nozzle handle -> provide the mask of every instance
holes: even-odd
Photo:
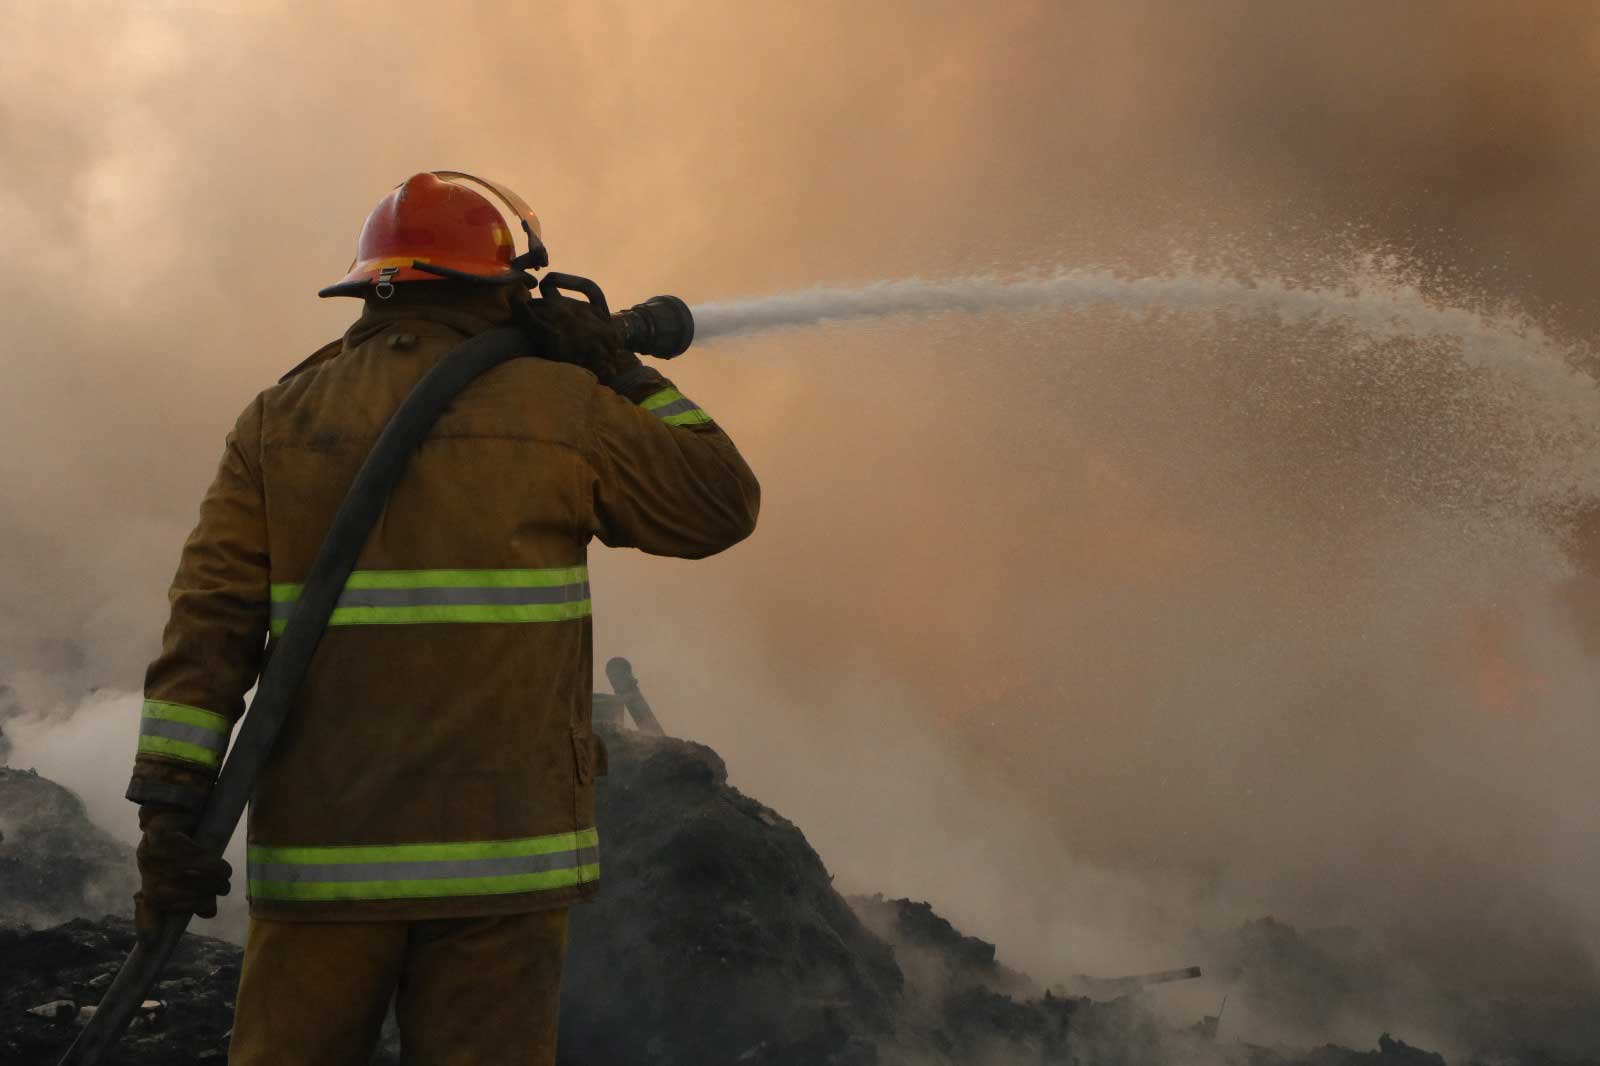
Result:
[[[609,307],[604,293],[593,280],[579,276],[551,271],[545,274],[539,283],[540,295],[547,299],[558,295],[562,290],[576,292],[583,295],[601,318],[610,319]]]

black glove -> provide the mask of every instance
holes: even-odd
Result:
[[[556,295],[526,302],[523,306],[524,325],[541,342],[543,358],[582,366],[594,373],[602,384],[608,385],[641,366],[639,357],[623,345],[619,331],[587,302]]]
[[[143,836],[135,852],[141,883],[135,898],[135,925],[141,940],[150,944],[158,933],[165,913],[190,913],[207,918],[216,917],[218,896],[229,894],[232,866],[219,856],[211,855],[191,837],[195,815],[180,808],[149,803],[139,808],[139,821]]]

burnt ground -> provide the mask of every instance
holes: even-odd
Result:
[[[97,920],[82,918],[37,932],[20,926],[0,926],[0,1062],[11,1064],[55,1063],[77,1033],[80,1009],[96,1003],[135,941],[130,919],[107,917]],[[226,1062],[225,1037],[231,1026],[233,999],[239,976],[241,948],[228,942],[191,934],[186,936],[171,965],[150,996],[162,1006],[137,1016],[120,1048],[118,1061],[129,1066]]]
[[[1443,1058],[1383,1034],[1369,1051],[1264,1049],[1162,1024],[1138,994],[1109,1001],[1054,995],[997,960],[993,945],[963,934],[923,902],[842,896],[800,830],[781,815],[728,785],[723,760],[702,744],[610,731],[611,774],[601,782],[599,810],[607,885],[598,901],[575,910],[562,1016],[562,1066],[716,1066],[723,1063],[759,1066],[1136,1066],[1444,1066]],[[108,917],[41,928],[0,926],[0,1064],[53,1064],[74,1036],[78,1009],[94,1002],[132,943],[126,918]],[[128,870],[127,849],[107,850],[70,794],[39,778],[2,770],[0,801],[26,802],[42,835],[15,834],[2,846],[31,909],[59,888],[66,906],[94,907]],[[130,1032],[117,1061],[127,1064],[223,1063],[241,949],[224,941],[189,935],[176,964],[152,995],[160,1004]],[[1302,950],[1282,929],[1260,926],[1240,931],[1253,951],[1269,936],[1274,961]],[[1600,1066],[1600,1056],[1559,1058],[1532,1050],[1492,1060],[1529,1066]],[[396,1063],[392,1039],[373,1063]],[[98,910],[126,911],[125,894]],[[0,918],[19,900],[0,895]]]

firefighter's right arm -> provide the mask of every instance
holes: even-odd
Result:
[[[596,385],[592,399],[591,532],[609,547],[635,547],[651,554],[693,559],[713,555],[748,537],[756,526],[760,497],[759,483],[729,437],[708,415],[653,369],[641,368],[606,386]]]
[[[171,608],[160,655],[148,667],[136,760],[126,797],[142,805],[154,804],[198,810],[209,793],[236,721],[244,714],[244,695],[257,680],[270,618],[269,566],[264,497],[255,458],[259,453],[259,399],[248,407],[229,436],[218,471],[200,506],[199,522],[184,547],[169,596]]]

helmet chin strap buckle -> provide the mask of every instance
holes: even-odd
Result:
[[[382,268],[379,272],[374,289],[374,295],[381,300],[386,300],[392,297],[395,291],[393,279],[399,271],[399,267],[391,266]]]
[[[548,266],[549,260],[547,252],[539,237],[532,233],[531,229],[524,222],[524,229],[529,241],[529,250],[516,256],[511,263],[511,267],[522,270],[541,270]]]

